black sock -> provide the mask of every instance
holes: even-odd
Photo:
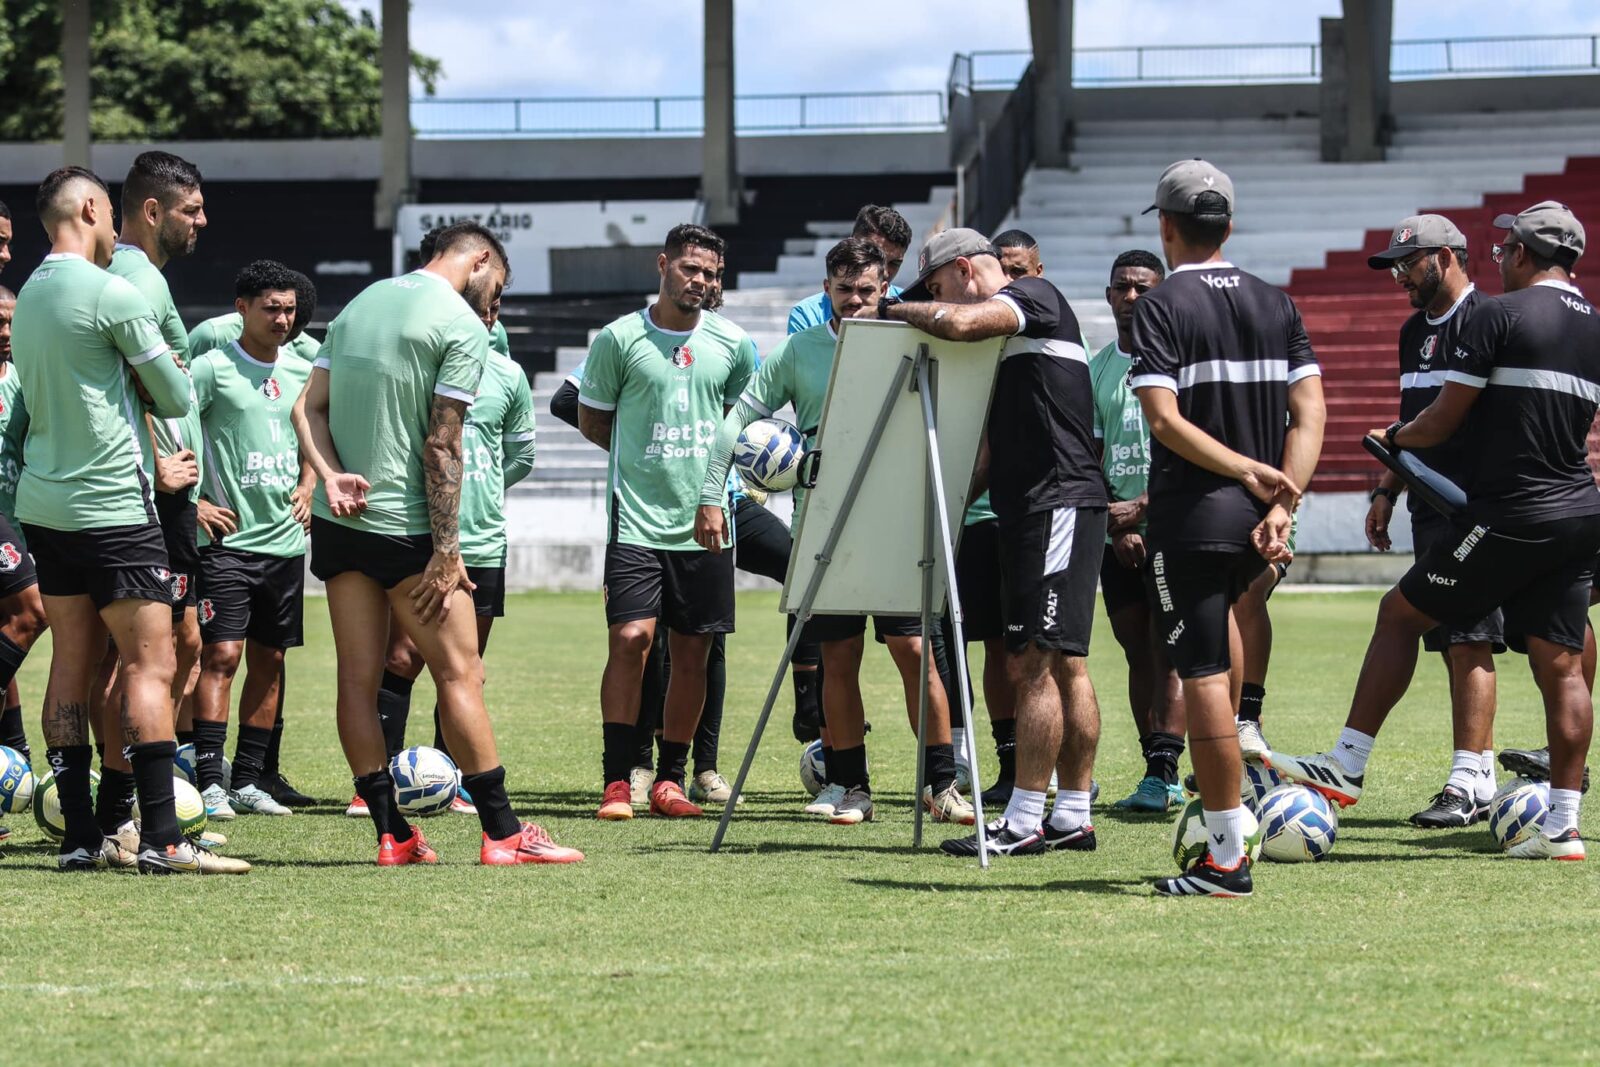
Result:
[[[87,744],[47,748],[46,757],[55,777],[58,803],[64,820],[65,834],[61,849],[63,853],[82,847],[98,850],[102,839],[95,817],[94,802],[90,790],[92,758],[92,747]]]
[[[504,787],[505,775],[503,765],[477,774],[463,775],[462,784],[470,793],[477,808],[483,832],[493,840],[501,840],[519,834],[522,825],[512,810]]]
[[[211,722],[198,719],[194,721],[196,782],[197,789],[203,792],[212,785],[222,786],[222,769],[227,729],[227,722]]]
[[[866,750],[864,744],[845,749],[836,748],[828,755],[827,767],[829,783],[842,786],[847,789],[859,788],[870,793],[870,783],[867,768]]]
[[[1265,691],[1264,686],[1246,682],[1242,684],[1239,713],[1238,717],[1242,721],[1249,721],[1260,722],[1262,714]]]
[[[693,763],[695,776],[716,770],[718,765],[720,730],[723,717],[726,692],[726,672],[725,635],[717,634],[714,639],[708,656],[706,694],[701,716],[693,739]]]
[[[380,842],[385,834],[391,834],[398,845],[411,840],[412,830],[398,811],[394,797],[394,784],[387,767],[367,775],[357,776],[353,779],[356,792],[366,802]]]
[[[791,680],[795,710],[794,717],[797,722],[810,728],[811,736],[815,736],[814,732],[821,722],[819,671],[813,670],[791,669]]]
[[[0,743],[15,750],[22,755],[25,761],[31,763],[31,750],[28,744],[23,723],[23,713],[20,705],[3,709],[0,713]]]
[[[683,787],[685,771],[690,745],[685,742],[672,742],[662,737],[659,741],[659,754],[656,770],[656,782],[671,781]]]
[[[280,709],[280,714],[271,730],[271,736],[268,742],[263,765],[263,777],[269,779],[276,777],[280,774],[280,768],[279,759],[284,726]]]
[[[830,747],[825,745],[821,747],[822,766],[824,777],[824,781],[830,784],[833,782],[832,773],[832,763],[834,750]]]
[[[128,756],[136,782],[140,813],[140,831],[141,847],[148,845],[159,848],[180,843],[182,838],[175,810],[173,760],[176,750],[175,741],[141,742],[128,747]]]
[[[381,686],[377,699],[377,710],[385,741],[387,757],[391,760],[405,748],[405,735],[410,706],[410,697],[414,681],[386,670],[383,674]]]
[[[1015,780],[1015,771],[1016,745],[1015,736],[1016,724],[1015,719],[991,720],[991,729],[995,744],[996,755],[999,764],[997,780],[1010,782]]]
[[[132,808],[136,793],[136,779],[132,772],[103,766],[99,785],[96,792],[95,815],[101,833],[108,836],[132,816]]]
[[[176,736],[177,742],[180,746],[184,744],[194,745],[195,741],[195,733],[192,728],[188,730],[176,730]]]
[[[1153,732],[1140,738],[1140,744],[1146,764],[1146,776],[1158,778],[1169,785],[1176,784],[1178,762],[1185,748],[1184,737],[1164,732]]]
[[[232,790],[237,791],[259,783],[264,769],[267,750],[270,744],[273,732],[271,728],[254,727],[241,724],[238,731],[232,769]]]
[[[927,782],[935,796],[954,784],[956,773],[956,763],[953,745],[949,743],[943,744],[931,744],[925,746],[925,771]]]
[[[0,633],[0,690],[8,687],[20,668],[28,653],[3,633]]]
[[[434,735],[433,746],[439,751],[449,757],[450,751],[443,733],[439,706],[436,702],[433,709]]]
[[[95,742],[94,748],[98,761],[103,764],[104,763],[105,747],[104,742]]]
[[[636,764],[635,739],[636,728],[634,724],[605,722],[603,726],[603,773],[605,784],[629,780],[631,771]]]

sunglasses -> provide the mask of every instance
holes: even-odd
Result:
[[[1394,280],[1398,281],[1409,275],[1416,265],[1428,256],[1433,254],[1438,249],[1425,249],[1396,262],[1391,265],[1390,270]]]
[[[1514,249],[1518,247],[1518,242],[1507,241],[1507,242],[1493,244],[1491,247],[1491,259],[1496,265],[1501,264],[1506,257],[1512,253]]]

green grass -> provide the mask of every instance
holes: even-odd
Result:
[[[1168,823],[1096,814],[1100,851],[997,862],[990,871],[910,847],[912,750],[888,656],[869,649],[866,683],[879,822],[848,829],[802,817],[786,689],[725,853],[707,855],[713,822],[599,824],[590,817],[599,788],[597,691],[605,644],[597,596],[514,596],[490,647],[488,692],[516,806],[590,857],[575,868],[481,869],[475,819],[448,816],[426,824],[443,861],[436,869],[377,870],[370,825],[341,817],[351,789],[332,726],[333,656],[322,602],[307,604],[309,647],[291,654],[285,770],[326,805],[288,820],[242,819],[229,825],[230,849],[259,865],[243,880],[55,875],[52,853],[25,814],[0,866],[0,934],[12,950],[0,986],[15,1058],[59,1062],[106,1055],[123,1062],[351,1063],[376,1057],[446,1063],[558,1061],[1148,1063],[1197,1052],[1203,1060],[1506,1063],[1592,1061],[1600,864],[1518,864],[1496,854],[1485,829],[1423,834],[1403,822],[1440,786],[1450,763],[1444,672],[1430,661],[1379,741],[1365,800],[1344,818],[1333,860],[1316,866],[1262,865],[1249,902],[1155,900],[1147,883],[1169,869]],[[1377,603],[1373,594],[1277,596],[1277,652],[1267,700],[1268,737],[1290,752],[1325,747],[1340,725]],[[722,768],[733,777],[782,643],[773,596],[746,595],[733,640]],[[1119,653],[1103,624],[1091,662],[1106,724],[1097,773],[1109,800],[1128,791],[1140,773]],[[1505,744],[1541,744],[1541,717],[1524,662],[1503,656],[1498,736]],[[36,708],[49,650],[41,645],[22,674],[28,704]],[[431,693],[417,689],[413,740],[421,738]]]

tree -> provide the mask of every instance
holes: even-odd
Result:
[[[350,12],[336,0],[92,0],[91,133],[96,140],[133,141],[245,138],[375,137],[380,131],[381,35],[371,11]],[[0,141],[59,140],[63,125],[59,0],[0,0]],[[428,95],[434,94],[441,71],[439,60],[412,52],[411,67]]]

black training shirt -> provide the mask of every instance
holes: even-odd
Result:
[[[1443,387],[1450,358],[1463,328],[1484,298],[1470,285],[1455,304],[1438,318],[1429,317],[1425,309],[1414,313],[1402,327],[1399,338],[1400,419],[1408,422],[1414,419],[1436,399]],[[1468,430],[1463,426],[1445,443],[1430,448],[1413,450],[1416,456],[1432,469],[1458,485],[1464,484]],[[1412,511],[1425,506],[1415,494],[1408,493],[1408,505]]]
[[[1232,450],[1275,467],[1281,466],[1288,421],[1288,385],[1320,372],[1296,307],[1283,291],[1225,262],[1180,266],[1135,304],[1130,382],[1132,389],[1161,388],[1176,392],[1183,417]],[[1152,435],[1148,519],[1152,544],[1230,550],[1249,545],[1250,534],[1268,509],[1235,479],[1206,470],[1178,456]]]
[[[988,421],[991,504],[998,518],[1008,521],[1030,513],[1062,507],[1105,507],[1108,501],[1093,438],[1094,403],[1088,364],[1079,324],[1065,297],[1046,279],[1030,276],[1013,281],[992,297],[1013,309],[1020,325],[1015,335],[1005,344]]]
[[[1457,340],[1446,379],[1483,389],[1470,411],[1465,428],[1470,447],[1463,485],[1468,497],[1467,516],[1483,524],[1516,527],[1600,512],[1600,495],[1586,461],[1586,437],[1600,403],[1600,315],[1575,286],[1546,280],[1520,291],[1482,300]]]

